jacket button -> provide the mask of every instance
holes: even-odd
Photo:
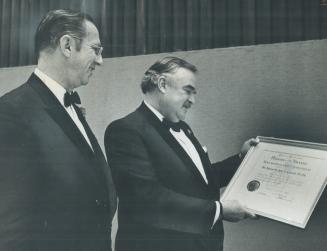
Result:
[[[97,206],[101,206],[99,205],[101,204],[99,200],[95,200]]]

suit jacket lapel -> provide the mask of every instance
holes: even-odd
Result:
[[[85,118],[80,109],[75,104],[74,106],[75,110],[83,126],[90,141],[93,148],[94,153],[96,158],[101,161],[105,160],[105,158],[101,149],[96,138],[88,124]]]
[[[83,115],[81,111],[78,107],[74,105],[74,107],[79,118],[84,127],[87,134],[94,150],[95,160],[98,163],[94,167],[95,170],[97,170],[98,178],[107,184],[107,192],[109,197],[109,201],[113,201],[112,202],[116,200],[116,192],[114,188],[114,183],[112,178],[111,171],[108,166],[103,153],[100,146],[99,145],[97,140],[89,126]],[[110,203],[109,205],[111,214],[113,215],[115,211],[116,207],[116,203]],[[99,171],[98,168],[96,168],[99,167]]]
[[[201,161],[203,165],[204,170],[209,183],[213,182],[213,175],[211,172],[211,163],[209,159],[208,154],[205,152],[200,143],[194,135],[192,131],[186,123],[185,122],[186,129],[185,127],[184,131],[186,135],[191,141],[199,154]]]
[[[66,135],[76,146],[82,153],[89,160],[94,158],[94,154],[92,150],[82,134],[71,118],[54,95],[40,79],[33,73],[27,82],[39,95],[45,105],[45,109],[52,118],[61,128]]]
[[[169,146],[175,151],[177,156],[183,161],[185,165],[198,179],[202,184],[207,185],[201,174],[191,158],[190,157],[185,151],[184,149],[178,142],[170,132],[165,128],[160,120],[148,109],[144,103],[142,103],[140,107],[138,109],[142,114],[146,116],[149,121],[159,133]]]
[[[86,131],[94,149],[92,150],[82,134],[69,115],[54,95],[40,79],[33,73],[27,82],[38,94],[45,106],[44,108],[52,118],[61,128],[66,135],[80,151],[84,158],[91,163],[98,176],[99,180],[102,180],[107,186],[106,192],[108,197],[109,205],[109,209],[112,217],[116,209],[116,195],[110,170],[108,166],[102,151],[93,133],[89,127],[79,108],[76,107],[75,109]]]

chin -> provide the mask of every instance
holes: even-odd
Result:
[[[186,117],[186,113],[185,115],[182,115],[178,116],[178,120],[183,121],[184,121]]]
[[[81,84],[81,86],[85,86],[88,85],[89,81],[83,81]]]

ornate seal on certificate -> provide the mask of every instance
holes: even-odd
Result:
[[[260,182],[257,180],[254,180],[250,181],[247,185],[247,187],[248,191],[252,192],[257,190],[260,186]]]

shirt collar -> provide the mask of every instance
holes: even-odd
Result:
[[[156,109],[151,105],[144,100],[144,104],[158,117],[160,121],[163,121],[164,116]]]
[[[41,80],[49,89],[56,97],[63,106],[64,106],[64,96],[66,92],[66,89],[63,87],[57,82],[51,78],[39,69],[37,67],[34,71],[34,74],[40,78]]]

